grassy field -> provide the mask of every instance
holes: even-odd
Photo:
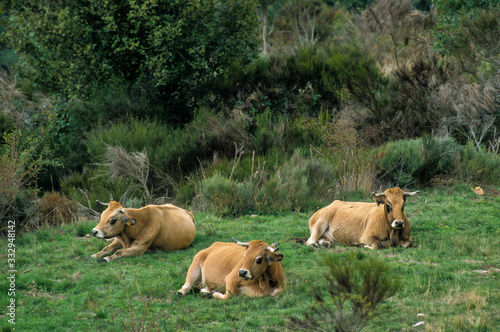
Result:
[[[293,329],[288,323],[288,317],[302,317],[313,305],[312,289],[325,287],[326,281],[323,274],[326,269],[319,262],[322,255],[344,255],[348,252],[359,251],[390,263],[393,276],[400,279],[401,287],[396,294],[381,304],[366,330],[373,331],[425,330],[432,331],[494,331],[500,329],[500,194],[498,190],[486,190],[486,196],[476,196],[467,185],[432,190],[408,200],[406,210],[412,226],[412,235],[417,248],[373,251],[363,248],[336,247],[314,250],[288,239],[309,237],[308,220],[312,212],[283,214],[278,216],[246,216],[238,218],[224,218],[205,213],[196,213],[197,235],[191,248],[176,252],[149,252],[140,257],[122,259],[106,264],[85,257],[97,252],[105,245],[104,241],[86,237],[97,222],[83,222],[58,228],[49,228],[16,236],[16,307],[15,326],[4,313],[10,299],[8,295],[10,284],[4,263],[0,282],[1,328],[5,330],[35,331],[137,331],[141,330],[226,331],[241,330],[284,331]],[[241,240],[261,239],[269,243],[279,241],[284,258],[282,263],[286,276],[284,292],[277,297],[255,298],[237,296],[227,301],[202,298],[201,294],[190,294],[179,298],[174,293],[183,285],[188,267],[195,253],[217,241],[230,241],[231,235]],[[7,238],[0,240],[1,262],[7,262]],[[422,320],[426,324],[415,329],[411,326]]]

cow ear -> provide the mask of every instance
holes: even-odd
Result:
[[[125,225],[131,226],[129,225],[134,225],[136,224],[136,220],[131,218],[123,217],[122,219]]]
[[[276,262],[282,261],[283,257],[283,254],[274,253],[272,254],[268,254],[266,257],[268,261],[268,264],[272,264]]]

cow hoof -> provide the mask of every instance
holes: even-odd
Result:
[[[178,291],[174,293],[176,295],[174,296],[181,297],[185,295],[186,294],[182,293],[184,292]]]
[[[100,258],[99,257],[98,262],[108,263],[108,260],[105,258]]]

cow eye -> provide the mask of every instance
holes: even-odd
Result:
[[[256,264],[261,264],[263,259],[262,257],[258,257],[256,260]]]
[[[116,223],[117,219],[113,219],[115,218],[111,219],[110,220],[110,225],[114,225]]]
[[[389,214],[392,210],[392,208],[391,204],[387,203],[386,206],[387,211]]]

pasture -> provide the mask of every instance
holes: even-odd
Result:
[[[494,188],[485,188],[485,196],[477,196],[467,185],[421,190],[425,193],[408,199],[405,211],[412,226],[412,237],[417,247],[408,249],[399,248],[374,251],[363,248],[336,246],[314,250],[290,239],[309,237],[308,220],[313,211],[262,216],[222,217],[195,211],[197,234],[190,248],[174,252],[147,252],[144,256],[119,259],[107,264],[86,257],[101,250],[107,244],[102,240],[86,237],[98,221],[80,222],[58,228],[46,228],[15,237],[16,253],[16,307],[15,326],[8,322],[9,317],[3,313],[9,302],[7,273],[4,265],[0,282],[1,328],[5,330],[68,331],[241,331],[285,331],[294,329],[288,323],[288,317],[302,317],[315,303],[311,290],[325,287],[324,268],[319,260],[322,255],[341,255],[353,251],[374,256],[390,263],[392,276],[400,280],[401,286],[398,292],[379,306],[376,315],[368,324],[368,331],[399,331],[412,330],[445,331],[493,331],[500,328],[500,192]],[[231,236],[243,241],[261,239],[269,243],[280,241],[280,252],[285,255],[282,263],[285,273],[284,292],[275,297],[255,298],[235,296],[228,301],[203,298],[200,293],[179,297],[174,294],[184,283],[187,270],[195,253],[217,241],[229,242]],[[0,243],[2,263],[7,261],[7,238],[1,238]],[[368,201],[369,197],[356,196],[351,199]],[[413,328],[414,323],[425,322],[423,326]]]

